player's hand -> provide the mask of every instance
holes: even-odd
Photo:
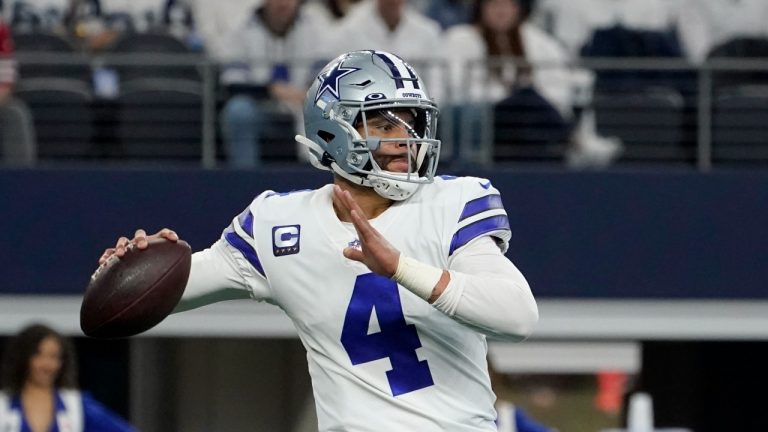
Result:
[[[150,239],[160,238],[164,238],[170,241],[175,242],[179,239],[178,235],[173,231],[167,228],[165,228],[152,235],[148,236],[142,228],[135,231],[134,238],[129,240],[127,237],[120,237],[117,242],[115,247],[106,249],[99,259],[99,265],[103,265],[112,255],[119,257],[123,256],[128,249],[135,247],[139,249],[146,249]]]
[[[344,191],[338,186],[334,186],[334,195],[338,204],[349,213],[352,222],[357,232],[360,243],[360,248],[350,247],[344,249],[343,253],[346,258],[363,263],[373,272],[389,278],[394,274],[397,268],[400,252],[395,248],[369,223],[360,207],[348,191]]]

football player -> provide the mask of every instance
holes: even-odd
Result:
[[[527,281],[505,254],[510,236],[509,222],[498,191],[486,178],[435,176],[441,143],[435,137],[438,112],[418,74],[398,56],[382,51],[354,51],[336,58],[322,70],[307,93],[304,114],[306,136],[296,138],[310,150],[313,166],[333,172],[333,183],[319,189],[284,193],[264,191],[225,229],[220,240],[207,249],[194,254],[188,285],[177,312],[221,300],[247,297],[279,305],[292,320],[307,351],[320,431],[496,431],[493,394],[488,373],[486,335],[518,342],[530,335],[539,315]],[[139,229],[132,240],[124,237],[100,259],[123,254],[129,241],[146,248],[148,235]],[[178,240],[175,232],[165,229],[153,235]]]

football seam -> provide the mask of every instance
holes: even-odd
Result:
[[[156,282],[143,294],[124,308],[117,314],[113,316],[108,320],[100,324],[89,332],[94,333],[104,326],[110,323],[121,316],[132,308],[136,303],[140,302],[143,298],[151,293],[155,289],[157,285],[165,279],[170,272],[185,256],[183,255],[174,262],[168,268]]]

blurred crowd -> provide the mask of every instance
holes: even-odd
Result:
[[[714,57],[765,57],[768,53],[768,2],[757,0],[356,0],[0,0],[0,151],[5,162],[30,166],[40,159],[83,155],[87,157],[200,154],[202,111],[206,74],[189,56],[201,56],[216,66],[213,70],[215,107],[213,119],[218,161],[231,167],[251,169],[268,160],[302,158],[291,137],[300,130],[303,97],[317,68],[340,53],[358,48],[392,51],[423,70],[432,95],[442,107],[442,137],[449,157],[457,161],[561,159],[575,167],[604,167],[618,159],[639,139],[680,151],[696,109],[699,84],[695,69]],[[738,97],[768,97],[766,73],[718,74],[713,87],[733,105]],[[674,58],[690,68],[619,70],[591,68],[585,58]],[[108,63],[109,54],[155,54],[188,56],[176,63],[141,64],[147,57]],[[619,118],[623,105],[664,116],[643,127],[633,112]],[[25,59],[21,54],[55,52],[64,56],[53,57]],[[624,133],[614,125],[635,124],[640,129]],[[115,144],[112,150],[103,150],[103,143]]]

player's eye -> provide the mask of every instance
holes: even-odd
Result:
[[[370,125],[370,128],[381,132],[389,132],[393,130],[395,126],[389,122],[387,121],[377,121]]]

